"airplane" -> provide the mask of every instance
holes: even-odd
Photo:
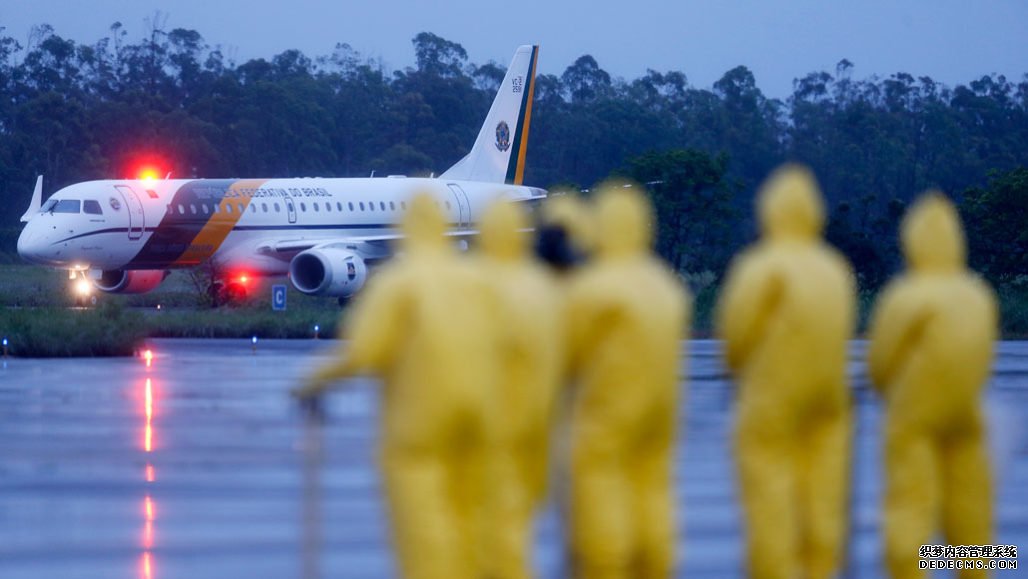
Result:
[[[173,269],[211,264],[219,274],[208,290],[216,304],[245,297],[249,276],[270,277],[288,276],[294,288],[307,295],[337,297],[342,305],[365,284],[370,266],[391,256],[390,243],[400,237],[398,226],[410,197],[423,192],[433,196],[450,223],[450,234],[458,239],[475,233],[474,225],[484,209],[497,198],[533,204],[546,197],[546,190],[522,185],[533,101],[538,45],[519,46],[469,154],[437,177],[234,179],[162,179],[98,180],[73,184],[56,192],[41,204],[42,176],[38,178],[17,245],[19,255],[29,262],[68,270],[88,291],[90,281],[98,290],[118,294],[144,293],[155,289]]]

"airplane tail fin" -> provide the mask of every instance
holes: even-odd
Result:
[[[522,184],[534,93],[538,46],[525,45],[518,48],[496,95],[485,121],[469,154],[439,176],[444,179],[463,180],[515,184]]]

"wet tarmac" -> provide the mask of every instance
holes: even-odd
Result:
[[[326,341],[261,341],[254,353],[249,342],[224,340],[158,340],[150,343],[154,356],[149,368],[143,359],[6,360],[0,368],[0,576],[4,578],[220,578],[235,577],[374,578],[395,576],[374,464],[378,394],[373,381],[355,380],[327,401],[328,420],[322,427],[308,421],[285,392],[332,346]],[[683,343],[683,360],[689,357],[687,405],[683,408],[676,471],[681,517],[679,577],[728,578],[743,576],[740,514],[730,462],[731,388],[720,366],[716,341]],[[1028,342],[1001,343],[988,395],[998,487],[996,543],[1028,546]],[[863,376],[862,343],[854,343],[852,371],[858,411],[852,533],[845,577],[882,577],[878,542],[880,486],[878,437],[879,407]],[[542,578],[563,577],[559,518],[551,507],[540,520],[535,559]],[[1023,571],[999,571],[996,577],[1014,577]]]

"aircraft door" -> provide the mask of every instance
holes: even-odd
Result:
[[[297,216],[295,203],[291,196],[284,194],[284,202],[286,206],[288,221],[290,224],[295,224],[297,220]]]
[[[140,239],[145,227],[145,217],[142,203],[138,195],[130,186],[124,185],[117,185],[116,188],[124,201],[128,217],[128,240],[136,240]]]
[[[471,214],[469,201],[467,196],[460,186],[456,184],[448,184],[452,194],[459,209],[459,227],[469,227],[471,220]]]

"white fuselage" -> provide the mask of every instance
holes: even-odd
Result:
[[[356,244],[393,238],[409,198],[420,192],[434,196],[455,232],[468,231],[486,206],[497,197],[519,202],[543,197],[541,189],[498,183],[463,182],[433,178],[388,177],[347,179],[317,178],[269,179],[109,180],[78,183],[56,192],[29,222],[18,240],[18,252],[28,261],[67,269],[150,270],[190,267],[211,260],[225,267],[243,268],[256,274],[283,275],[288,271],[290,258],[300,249],[326,242],[353,240]]]

